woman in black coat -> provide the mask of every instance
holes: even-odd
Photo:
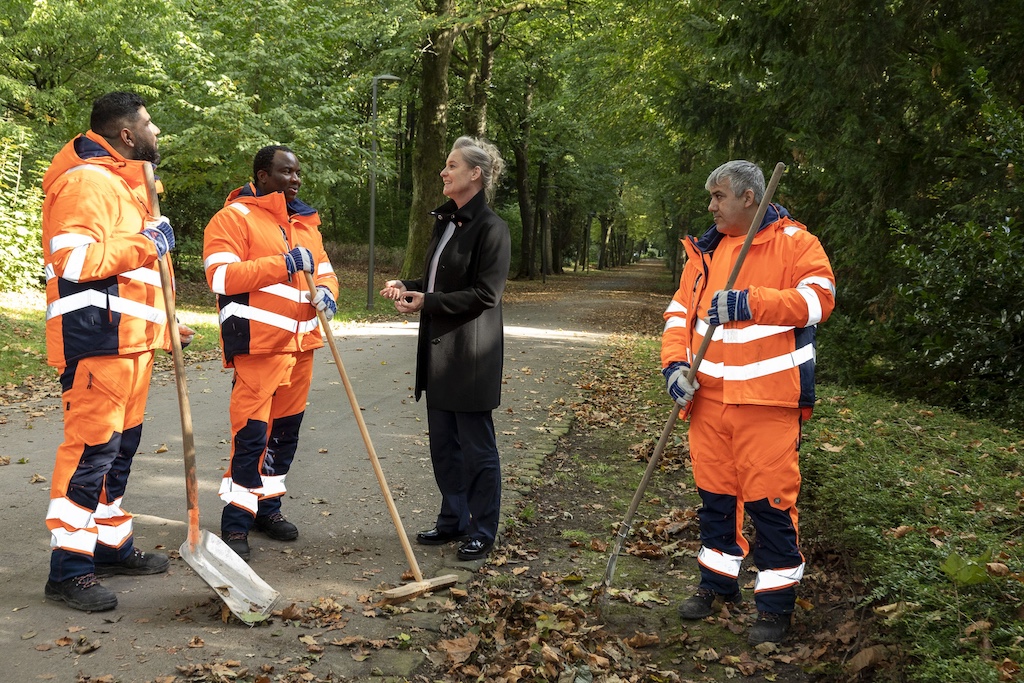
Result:
[[[465,136],[456,140],[441,173],[448,202],[432,212],[436,219],[422,280],[389,280],[380,295],[395,301],[396,309],[404,313],[420,312],[415,391],[417,401],[426,392],[431,461],[443,501],[434,528],[416,534],[420,544],[438,545],[457,540],[463,541],[457,552],[461,561],[485,558],[494,544],[498,526],[501,494],[501,472],[491,411],[499,406],[503,361],[503,327],[501,299],[509,272],[511,247],[508,226],[487,205],[504,163],[495,146],[483,140]]]

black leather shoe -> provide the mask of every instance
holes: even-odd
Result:
[[[486,557],[494,544],[489,544],[477,539],[471,539],[460,545],[457,554],[458,559],[464,561],[469,561],[482,559]]]
[[[447,532],[439,530],[436,527],[432,529],[418,532],[416,536],[417,543],[425,545],[441,545],[455,541],[464,541],[467,537],[464,532]]]

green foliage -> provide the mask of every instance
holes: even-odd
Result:
[[[31,139],[29,135],[6,122],[0,121],[0,290],[17,292],[41,287],[43,274],[40,214],[43,195],[37,183],[28,184],[34,177],[23,169],[26,149]]]
[[[869,591],[869,607],[903,605],[880,623],[878,637],[899,644],[912,659],[905,675],[913,681],[997,680],[989,662],[1015,657],[1024,629],[1015,612],[1024,599],[1024,585],[1018,580],[1024,570],[1024,550],[1019,546],[1024,490],[1019,450],[1024,444],[1024,433],[1008,430],[990,421],[972,421],[920,404],[897,402],[874,393],[844,392],[832,386],[818,386],[821,396],[813,419],[807,423],[802,450],[801,534],[805,541],[827,551],[838,550],[864,579]],[[1008,575],[987,573],[987,562],[1006,564]]]

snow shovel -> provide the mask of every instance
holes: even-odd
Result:
[[[626,515],[619,528],[613,549],[610,555],[602,582],[597,588],[592,599],[604,596],[611,585],[618,557],[626,538],[629,534],[633,518],[651,478],[657,466],[681,412],[678,402],[674,407],[652,454],[643,477],[632,499]],[[777,163],[728,279],[724,289],[732,289],[753,239],[760,226],[785,167],[783,162]],[[716,325],[711,325],[705,335],[687,374],[687,379],[692,383],[702,360],[710,344]],[[687,413],[693,402],[687,404]]]
[[[445,575],[428,580],[424,580],[373,446],[350,381],[345,369],[331,328],[324,312],[318,310],[317,314],[337,366],[358,426],[387,506],[399,535],[399,539],[408,562],[415,581],[383,592],[385,603],[396,604],[414,599],[423,594],[452,586],[458,582],[458,576],[454,574]],[[315,283],[311,274],[304,270],[311,297],[316,290]]]
[[[176,322],[175,304],[170,275],[170,252],[158,261],[170,335],[182,429],[188,515],[189,521],[187,540],[179,548],[180,555],[189,565],[221,598],[235,616],[245,623],[253,624],[267,619],[280,594],[266,583],[219,537],[199,528],[198,490],[195,449],[190,406],[187,390],[180,336]],[[159,201],[156,191],[152,165],[147,163],[145,168],[152,215],[160,216]]]

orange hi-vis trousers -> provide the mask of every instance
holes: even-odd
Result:
[[[66,368],[61,375],[64,431],[64,440],[57,450],[46,521],[51,534],[51,556],[50,581],[61,581],[93,572],[96,561],[115,562],[125,559],[133,550],[132,515],[121,507],[133,459],[139,445],[154,356],[153,350],[122,356],[97,356],[85,358]]]
[[[701,586],[727,596],[739,590],[738,577],[742,562],[750,547],[742,532],[744,513],[750,516],[755,532],[753,560],[759,571],[755,585],[755,601],[759,610],[787,614],[794,610],[797,585],[803,575],[804,559],[798,548],[798,513],[796,505],[801,480],[798,457],[802,416],[801,408],[752,405],[730,405],[703,398],[697,392],[690,416],[689,441],[694,477],[702,502],[699,514],[702,546],[698,556],[701,572]]]
[[[312,376],[313,351],[291,353],[248,355],[236,355],[233,360],[235,370],[230,403],[232,450],[230,465],[222,480],[219,494],[225,505],[222,513],[221,532],[248,532],[252,527],[256,516],[268,516],[280,511],[281,499],[286,492],[285,480],[296,452],[299,433]]]

